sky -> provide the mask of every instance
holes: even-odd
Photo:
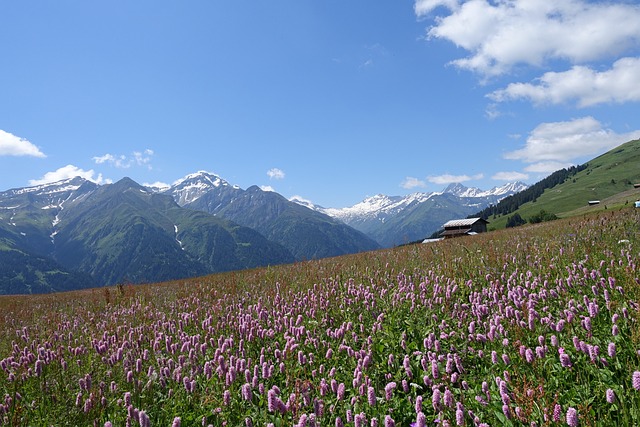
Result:
[[[440,190],[454,182],[485,190],[517,180],[532,184],[558,169],[585,162],[628,140],[640,138],[640,6],[636,1],[540,0],[219,0],[55,1],[0,2],[0,191],[80,176],[104,185],[128,176],[142,184],[168,184],[199,170],[209,171],[242,188],[257,185],[289,197],[296,196],[326,207],[347,207],[376,194],[399,195]]]

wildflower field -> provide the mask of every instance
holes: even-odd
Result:
[[[541,426],[640,425],[640,330],[638,326],[640,291],[640,209],[625,210],[427,244],[162,284],[115,287],[52,295],[0,298],[0,425],[25,426],[389,426]]]

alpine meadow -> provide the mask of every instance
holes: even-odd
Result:
[[[0,1],[0,427],[640,427],[640,0],[246,0],[139,0],[49,1]]]
[[[411,245],[378,251],[152,285],[123,286],[35,296],[6,296],[1,299],[0,380],[0,421],[5,425],[55,425],[142,426],[313,426],[538,425],[634,425],[640,421],[640,338],[638,324],[640,289],[638,262],[640,209],[626,208],[422,245]]]

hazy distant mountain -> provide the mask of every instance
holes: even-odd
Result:
[[[216,175],[202,171],[185,177],[163,193],[171,195],[176,202],[186,208],[207,212],[256,230],[272,241],[282,244],[299,260],[335,256],[380,248],[376,242],[362,233],[323,213],[312,210],[286,199],[278,193],[261,190],[257,185],[244,190],[230,184]]]
[[[366,199],[353,206],[339,209],[316,206],[297,199],[292,200],[296,202],[340,220],[371,237],[383,246],[388,247],[424,238],[436,231],[448,220],[456,218],[463,218],[488,206],[496,203],[503,198],[528,188],[526,184],[519,182],[513,182],[487,191],[466,187],[461,184],[451,184],[441,192],[425,193],[415,193],[405,196],[388,196],[380,194]]]

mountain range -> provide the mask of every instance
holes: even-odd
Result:
[[[182,208],[169,196],[155,193],[127,178],[110,185],[98,186],[80,177],[47,185],[11,190],[0,193],[0,263],[3,279],[0,283],[0,293],[45,292],[127,282],[137,283],[161,281],[204,274],[295,261],[290,252],[279,244],[269,241],[256,231],[214,216]],[[31,258],[47,261],[42,271],[32,265]],[[26,265],[20,271],[12,271],[20,267],[10,260],[21,258]]]
[[[325,208],[285,198],[278,193],[253,186],[244,190],[213,174],[201,171],[187,176],[165,189],[145,187],[128,178],[102,186],[78,177],[49,184],[0,192],[0,294],[37,293],[125,283],[156,282],[219,272],[362,252],[395,245],[427,236],[449,219],[467,215],[525,187],[521,182],[487,191],[452,184],[441,193],[416,193],[405,197],[375,196],[351,207],[340,209]]]
[[[375,195],[346,208],[326,208],[298,198],[289,200],[277,193],[252,186],[244,190],[211,173],[201,171],[187,176],[167,188],[147,188],[128,178],[102,186],[79,177],[48,184],[0,191],[0,294],[37,293],[68,290],[121,283],[157,282],[221,272],[367,251],[420,240],[438,230],[448,220],[478,215],[490,220],[492,228],[503,228],[508,219],[518,213],[524,219],[541,212],[564,216],[631,204],[640,198],[640,173],[637,166],[640,158],[640,139],[622,145],[582,165],[558,171],[530,187],[518,181],[486,191],[453,183],[441,192],[415,193],[405,196]]]
[[[216,175],[201,171],[187,176],[161,193],[171,195],[178,204],[185,208],[201,211],[230,220],[240,225],[254,229],[270,240],[279,243],[288,249],[296,259],[301,260],[327,257],[376,249],[380,247],[377,242],[334,218],[292,202],[275,192],[263,190],[256,186],[252,186],[245,190],[230,184]]]
[[[486,191],[475,188],[470,188],[458,183],[449,185],[441,192],[415,193],[404,196],[387,196],[381,194],[367,198],[353,206],[339,209],[317,206],[300,199],[294,199],[294,201],[338,219],[372,238],[386,248],[422,239],[436,231],[447,221],[454,218],[463,218],[498,202],[502,199],[526,189],[527,185],[521,182],[514,182]]]

